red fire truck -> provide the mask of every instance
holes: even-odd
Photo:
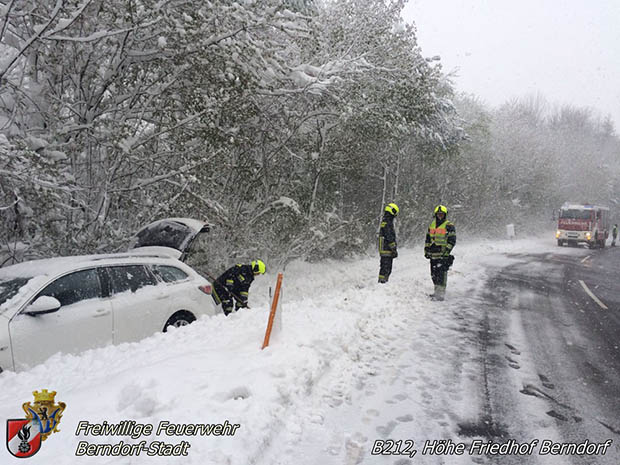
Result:
[[[590,248],[599,247],[604,248],[607,239],[609,235],[609,208],[602,206],[583,204],[564,204],[559,211],[558,228],[556,234],[558,246],[566,244],[575,246],[580,243],[586,243]]]

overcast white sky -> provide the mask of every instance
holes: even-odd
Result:
[[[475,94],[490,105],[496,106],[511,98],[539,93],[551,103],[569,103],[582,107],[591,107],[603,116],[609,115],[613,118],[617,133],[620,133],[620,0],[410,0],[404,11],[405,20],[416,23],[419,43],[425,56],[440,55],[445,72],[457,70],[456,86],[460,90]]]

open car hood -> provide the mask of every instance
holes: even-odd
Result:
[[[139,230],[133,237],[130,243],[129,250],[135,253],[161,255],[166,255],[183,261],[194,239],[201,233],[208,232],[210,228],[208,223],[204,221],[188,218],[166,218],[151,223]]]

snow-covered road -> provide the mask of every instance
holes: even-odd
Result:
[[[258,278],[249,294],[252,308],[225,318],[223,314],[144,341],[90,351],[78,356],[55,355],[46,363],[22,373],[0,374],[0,419],[22,418],[21,403],[33,400],[31,392],[44,388],[57,391],[57,400],[68,404],[58,432],[51,436],[31,462],[63,464],[297,464],[423,464],[528,463],[565,465],[573,462],[571,457],[547,455],[489,457],[483,454],[435,455],[424,449],[425,441],[449,440],[470,447],[474,441],[563,441],[557,418],[549,416],[545,397],[520,393],[524,386],[544,387],[519,321],[498,322],[494,315],[486,282],[499,269],[517,261],[519,252],[560,253],[576,259],[588,254],[586,249],[558,249],[551,234],[541,239],[468,243],[460,239],[455,251],[456,262],[449,275],[447,302],[437,303],[426,298],[433,285],[420,247],[403,251],[395,262],[392,280],[387,285],[377,285],[378,257],[315,264],[293,263],[286,269],[283,286],[282,329],[266,350],[260,351],[268,315],[268,287],[275,285],[275,274]],[[74,456],[80,442],[107,444],[148,442],[189,443],[186,457],[150,457],[145,452],[129,457]],[[117,423],[127,420],[156,426],[151,436],[132,437],[75,434],[79,421]],[[234,436],[199,435],[168,436],[157,428],[162,421],[178,424],[239,424]],[[416,455],[372,455],[378,440],[400,440],[403,453]],[[548,278],[556,271],[543,265],[527,270]],[[22,463],[3,451],[1,463]],[[501,421],[501,413],[509,411],[512,424]],[[606,455],[620,454],[615,443]],[[602,442],[608,437],[591,437],[592,442]],[[2,421],[0,436],[4,437],[6,424]],[[499,394],[498,385],[507,391]]]

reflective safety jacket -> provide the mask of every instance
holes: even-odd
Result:
[[[425,257],[433,259],[445,258],[449,256],[456,242],[456,235],[455,226],[445,218],[442,223],[437,226],[437,219],[434,219],[429,226],[424,246]]]
[[[379,250],[380,256],[395,257],[397,249],[396,236],[394,228],[394,217],[390,212],[386,212],[383,217],[381,224],[379,235]]]
[[[222,286],[234,296],[240,306],[247,306],[249,288],[254,279],[254,274],[250,264],[244,265],[238,264],[226,270],[226,271],[216,279],[216,284],[215,288]],[[221,298],[224,296],[218,296]]]

